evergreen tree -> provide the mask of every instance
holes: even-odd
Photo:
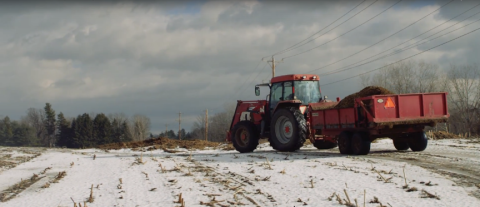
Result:
[[[3,120],[3,130],[2,132],[4,145],[9,146],[13,146],[14,144],[13,135],[13,131],[10,119],[7,115]]]
[[[114,118],[111,125],[111,138],[112,142],[121,142],[122,136],[122,127],[118,121]]]
[[[121,130],[122,134],[121,142],[128,142],[133,141],[133,138],[132,133],[128,124],[125,120],[122,124]]]
[[[178,139],[178,138],[174,131],[172,130],[168,130],[166,135],[168,135],[165,137],[172,139]]]
[[[63,113],[61,112],[60,112],[57,117],[57,135],[56,141],[57,139],[56,145],[64,147],[63,146],[67,147],[71,146],[71,143],[69,143],[71,140],[70,135],[71,137],[71,131],[70,124],[66,118],[65,118]]]
[[[99,145],[111,143],[113,142],[112,135],[112,128],[111,124],[109,120],[105,114],[101,113],[96,115],[95,119],[93,120],[94,134],[94,138],[95,142]]]
[[[79,148],[80,146],[78,144],[77,140],[78,140],[76,136],[76,129],[78,128],[76,122],[76,118],[73,118],[72,121],[71,126],[69,132],[67,136],[68,138],[66,142],[68,148]]]
[[[36,146],[38,145],[38,141],[35,130],[31,127],[24,123],[20,124],[14,121],[13,123],[12,121],[13,135],[14,145],[17,146]]]
[[[84,113],[83,115],[79,115],[76,120],[75,127],[74,145],[75,145],[80,148],[87,148],[96,146],[96,143],[94,139],[94,137],[93,122],[88,113]]]
[[[55,142],[55,133],[56,127],[55,112],[52,108],[51,104],[50,103],[46,103],[45,109],[44,107],[46,117],[44,121],[44,123],[47,133],[46,139],[44,144],[46,145],[44,146],[52,147],[52,146]]]
[[[179,133],[180,136],[181,134],[181,139],[184,140],[186,140],[186,133],[185,129],[182,128]],[[178,134],[177,136],[177,140],[179,138]]]

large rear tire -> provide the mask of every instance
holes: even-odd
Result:
[[[348,154],[346,155],[352,154],[352,142],[351,137],[352,139],[352,133],[350,132],[344,131],[340,133],[338,139],[338,144],[339,150],[341,154]]]
[[[395,140],[394,138],[393,143],[395,148],[400,151],[404,151],[409,149],[410,147],[407,141],[405,140]]]
[[[252,122],[248,121],[240,121],[234,126],[232,131],[233,133],[232,139],[232,143],[236,150],[242,153],[251,152],[255,150],[259,143],[259,134],[257,131],[256,127]]]
[[[368,138],[367,134],[358,132],[356,133],[354,133],[352,137],[352,151],[354,155],[366,155],[368,154],[370,150],[371,144],[370,140]]]
[[[331,149],[336,147],[339,145],[335,142],[333,142],[321,140],[314,140],[316,141],[312,144],[318,149]]]
[[[418,132],[416,133],[412,133],[408,142],[409,145],[412,151],[424,151],[426,148],[428,144],[428,140],[426,134],[423,132]]]
[[[271,133],[270,144],[273,148],[279,151],[288,151],[290,152],[295,151],[301,148],[306,140],[307,134],[307,127],[305,119],[303,115],[298,108],[291,107],[287,108],[280,109],[273,115],[270,130]]]

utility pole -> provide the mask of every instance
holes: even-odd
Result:
[[[206,109],[205,122],[205,141],[208,141],[208,109]]]
[[[273,55],[271,59],[272,60],[268,60],[267,63],[271,63],[272,71],[272,78],[275,77],[275,73],[276,63],[279,63],[283,62],[283,58],[281,61],[275,61],[275,59]]]
[[[165,137],[169,138],[168,137],[168,133],[167,135],[168,131],[168,124],[165,124],[166,129],[165,132]]]
[[[178,135],[180,141],[181,139],[181,112],[179,112],[179,128]]]

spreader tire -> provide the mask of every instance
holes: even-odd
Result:
[[[312,144],[318,149],[331,149],[336,147],[339,145],[335,142],[333,142],[321,140],[314,140],[316,141]]]
[[[416,133],[412,133],[408,142],[409,145],[412,151],[424,151],[426,148],[428,144],[428,140],[426,134],[423,132],[418,132]]]
[[[259,143],[259,134],[257,131],[256,127],[252,122],[248,121],[239,121],[233,128],[232,132],[233,134],[232,139],[232,143],[236,150],[242,153],[251,152],[255,150]]]
[[[408,150],[410,147],[407,141],[403,140],[393,140],[394,147],[398,150],[401,151]]]
[[[339,150],[341,154],[352,154],[352,142],[351,137],[352,139],[352,133],[350,132],[344,131],[340,133],[338,137],[338,144]]]
[[[279,151],[288,151],[290,152],[295,151],[301,148],[306,140],[307,134],[307,125],[304,116],[298,108],[292,107],[280,109],[273,115],[270,128],[271,130],[270,145],[275,149]]]
[[[368,138],[367,134],[358,132],[360,133],[354,133],[352,137],[352,151],[354,155],[366,155],[368,154],[370,150],[371,144],[370,140]]]

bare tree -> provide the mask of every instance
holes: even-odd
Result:
[[[139,141],[143,140],[149,136],[151,122],[149,118],[143,115],[134,115],[132,118],[133,133],[134,137],[133,135],[134,140]]]
[[[372,75],[366,75],[361,76],[361,85],[364,87],[374,85],[383,87],[400,94],[405,93],[419,93],[432,92],[445,91],[445,76],[436,64],[432,64],[421,61],[420,62],[411,61],[407,62],[402,62],[391,65],[384,69],[377,72]]]
[[[449,93],[448,98],[452,116],[451,124],[454,130],[458,133],[475,133],[477,128],[476,124],[480,123],[478,111],[480,106],[480,71],[478,65],[451,65],[448,74],[448,81],[447,86]]]
[[[22,118],[21,122],[26,124],[34,129],[36,133],[37,138],[43,142],[43,143],[47,143],[46,140],[48,138],[47,134],[47,130],[44,124],[44,120],[46,119],[46,115],[44,110],[43,109],[29,108],[27,111],[27,116],[23,117]]]

